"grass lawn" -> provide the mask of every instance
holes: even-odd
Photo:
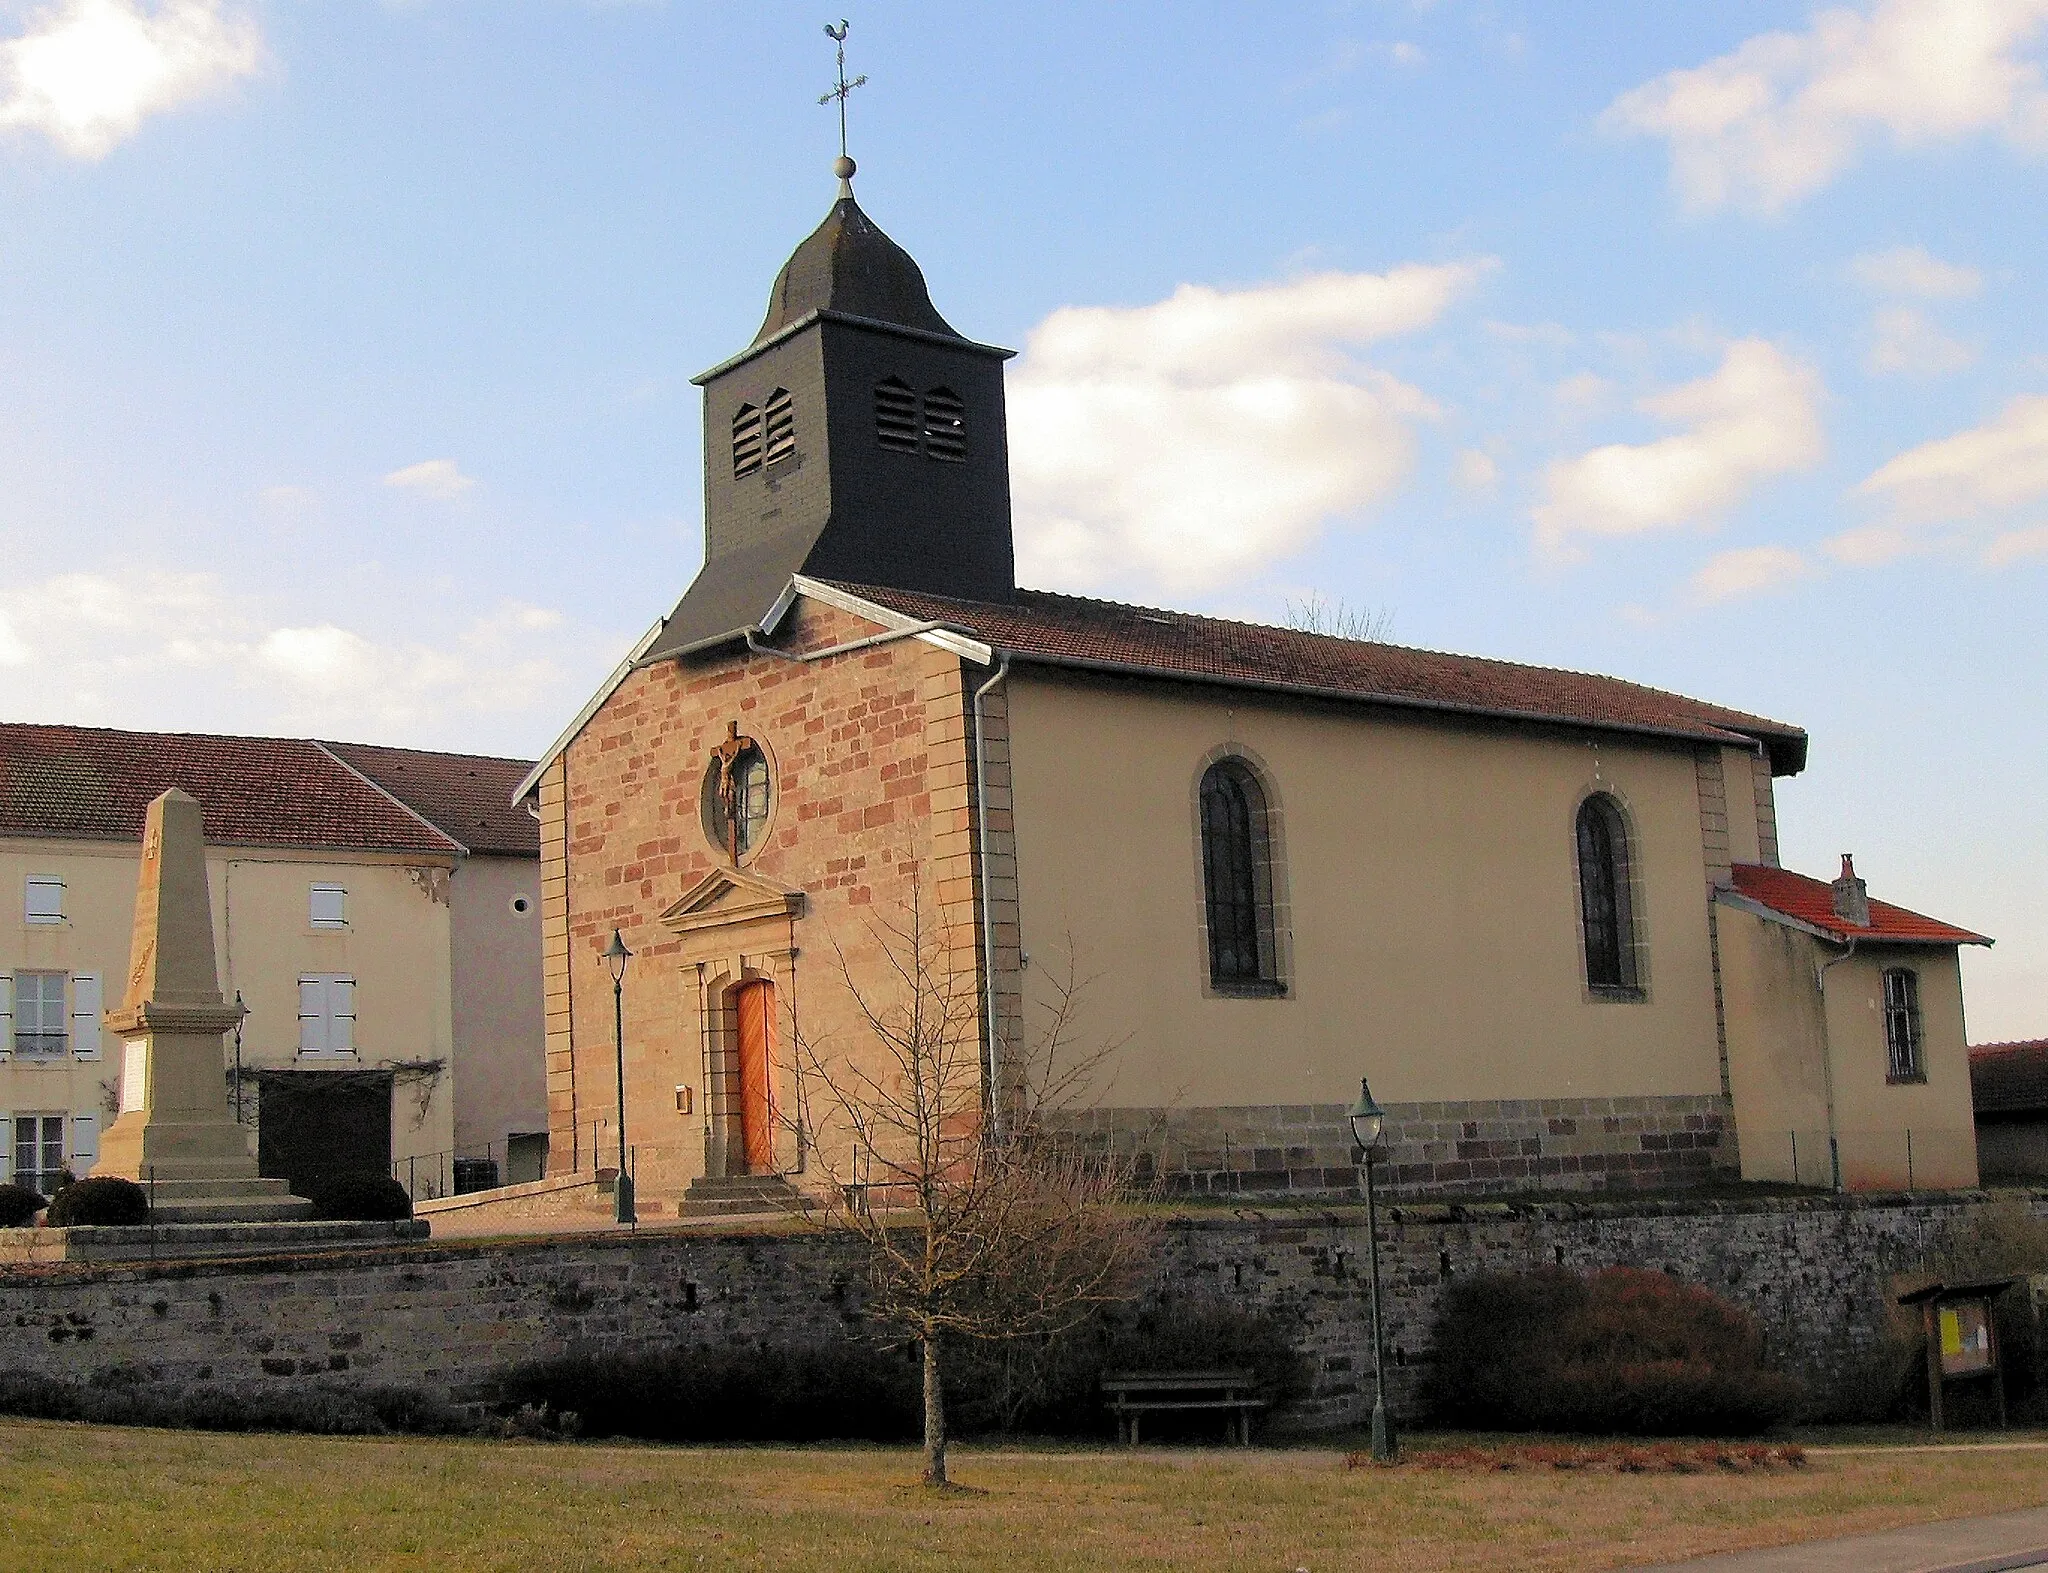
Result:
[[[834,1570],[1272,1569],[1276,1570],[1607,1569],[2048,1502],[2048,1449],[1817,1455],[1805,1470],[1684,1475],[1347,1469],[1333,1452],[1207,1449],[1168,1454],[960,1450],[954,1473],[969,1490],[938,1496],[913,1484],[917,1455],[904,1448],[706,1449],[409,1439],[346,1439],[208,1434],[0,1420],[8,1478],[0,1503],[0,1566],[26,1573],[98,1570],[507,1569],[712,1568]]]

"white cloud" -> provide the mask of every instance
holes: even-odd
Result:
[[[1986,566],[1996,568],[2008,566],[2026,559],[2039,558],[2048,559],[2048,525],[2037,526],[2008,532],[1997,537],[1984,549],[1982,560]],[[4,650],[0,650],[0,661],[4,661]]]
[[[250,17],[230,11],[217,0],[61,0],[31,15],[24,33],[0,41],[0,126],[43,134],[72,157],[97,160],[135,133],[146,117],[215,93],[257,69],[261,54],[260,31]]]
[[[1673,181],[1686,207],[1703,212],[1731,205],[1762,212],[1776,211],[1815,193],[1842,172],[1871,137],[1886,134],[1899,146],[1911,147],[1993,132],[2028,150],[2048,146],[2048,97],[2039,63],[2027,55],[2048,19],[2048,0],[1881,0],[1866,12],[1840,6],[1817,13],[1807,31],[1763,33],[1699,67],[1672,71],[1619,97],[1601,117],[1606,130],[1663,137],[1670,143]]]
[[[1498,465],[1490,455],[1480,449],[1465,449],[1457,454],[1455,462],[1455,476],[1460,485],[1475,491],[1491,490],[1498,481]]]
[[[1919,309],[1910,306],[1896,305],[1882,307],[1874,314],[1871,345],[1863,364],[1874,375],[1907,374],[1925,376],[1945,375],[1963,369],[1977,359],[1974,348],[1941,332]]]
[[[2048,495],[2048,396],[2034,395],[2014,398],[1994,420],[1978,427],[1916,447],[1891,459],[1857,486],[1858,494],[1887,503],[1897,517],[1909,521],[1970,518],[2024,504]]]
[[[1493,263],[1400,266],[1384,274],[1322,273],[1286,283],[1233,291],[1188,284],[1163,301],[1136,308],[1067,307],[1050,314],[1032,333],[1008,394],[1020,575],[1025,582],[1080,588],[1145,586],[1194,593],[1243,579],[1310,545],[1329,522],[1360,513],[1389,495],[1412,466],[1412,424],[1437,412],[1426,394],[1356,359],[1354,352],[1379,340],[1431,326]]]
[[[1801,553],[1780,546],[1762,546],[1725,551],[1708,560],[1692,577],[1691,586],[1696,599],[1710,604],[1767,591],[1782,590],[1808,576],[1809,568]]]
[[[461,472],[456,460],[444,458],[423,461],[393,471],[383,476],[383,485],[411,491],[433,500],[452,501],[475,486],[474,478]]]
[[[353,737],[433,747],[484,747],[515,753],[539,748],[596,685],[625,641],[571,625],[556,611],[511,601],[435,636],[381,639],[324,619],[291,616],[209,574],[144,572],[121,575],[69,573],[0,589],[0,666],[7,669],[3,717],[123,726]]]
[[[2011,518],[2013,512],[2048,498],[2048,395],[2013,398],[1995,418],[1980,426],[1917,446],[1891,459],[1856,486],[1856,494],[1883,508],[1884,518],[1842,533],[1826,542],[1830,554],[1845,562],[1871,566],[1939,546],[1968,545],[2004,528],[1984,549],[1984,561],[1997,567],[2029,555],[2034,531]]]
[[[1720,366],[1708,376],[1642,400],[1638,408],[1684,430],[1644,444],[1611,444],[1549,465],[1545,473],[1545,499],[1534,511],[1537,542],[1547,551],[1566,552],[1573,535],[1625,536],[1708,520],[1729,508],[1765,479],[1817,463],[1824,448],[1817,406],[1823,389],[1814,369],[1764,340],[1750,339],[1728,344]]]
[[[1865,288],[1882,296],[1936,299],[1959,299],[1973,296],[1981,290],[1983,279],[1980,269],[1935,258],[1921,246],[1913,245],[1856,256],[1849,264],[1850,275]]]
[[[1551,396],[1562,409],[1579,414],[1588,413],[1606,402],[1612,392],[1612,384],[1605,378],[1589,370],[1564,378],[1553,387]]]

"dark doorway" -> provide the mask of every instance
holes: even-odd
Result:
[[[257,1077],[259,1098],[258,1153],[260,1174],[288,1180],[295,1195],[309,1195],[307,1188],[346,1174],[390,1175],[391,1165],[391,1118],[393,1075],[386,1071],[260,1071]]]

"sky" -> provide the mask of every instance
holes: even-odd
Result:
[[[1847,849],[1875,894],[1997,937],[1964,959],[1972,1041],[2048,1036],[2048,694],[2041,651],[2048,586],[2048,332],[2041,241],[2048,204],[2048,0],[1522,4],[1507,0],[1002,5],[869,4],[850,16],[851,144],[863,208],[921,261],[939,309],[968,336],[1020,350],[1008,371],[1019,574],[1030,585],[1272,622],[1312,596],[1387,620],[1397,642],[1622,676],[1806,726],[1812,762],[1777,789],[1786,864],[1828,878]],[[832,42],[801,7],[652,0],[0,0],[0,719],[335,737],[534,757],[701,562],[700,403],[688,379],[751,341],[776,270],[833,200]]]

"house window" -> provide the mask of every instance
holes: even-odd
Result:
[[[345,887],[337,884],[313,883],[310,888],[310,926],[317,929],[339,929],[348,927],[346,908],[347,893]]]
[[[916,392],[893,376],[875,387],[875,415],[878,442],[886,449],[915,455],[920,451],[918,405]]]
[[[300,1054],[302,1058],[352,1058],[355,1015],[353,999],[354,978],[335,974],[303,974],[299,979]]]
[[[734,415],[732,425],[732,456],[733,474],[736,480],[753,474],[762,468],[762,419],[760,410],[750,404],[743,404]]]
[[[63,1114],[16,1114],[12,1120],[12,1159],[14,1183],[33,1189],[47,1197],[54,1189],[64,1167],[64,1137],[66,1120]]]
[[[768,395],[764,405],[763,424],[765,443],[765,464],[771,467],[794,456],[796,450],[792,398],[786,390],[777,388]]]
[[[65,885],[61,878],[54,876],[32,876],[27,877],[25,895],[25,918],[29,924],[59,924],[65,920]]]
[[[1893,1083],[1924,1082],[1926,1078],[1920,1013],[1917,995],[1917,974],[1910,969],[1891,968],[1882,973],[1884,1027],[1888,1052],[1888,1080]]]
[[[1277,962],[1266,795],[1253,771],[1239,758],[1226,758],[1212,765],[1203,776],[1200,789],[1200,817],[1211,986],[1223,993],[1271,995],[1284,992]]]
[[[16,1060],[53,1060],[67,1052],[66,975],[60,972],[18,972],[14,975],[13,1002],[13,1052]]]
[[[941,387],[926,392],[923,403],[923,431],[926,453],[930,458],[950,462],[960,462],[966,457],[965,413],[963,400],[949,389]]]
[[[1576,830],[1580,901],[1587,985],[1594,994],[1616,998],[1640,998],[1628,835],[1620,805],[1609,794],[1597,793],[1587,797],[1578,810]]]

